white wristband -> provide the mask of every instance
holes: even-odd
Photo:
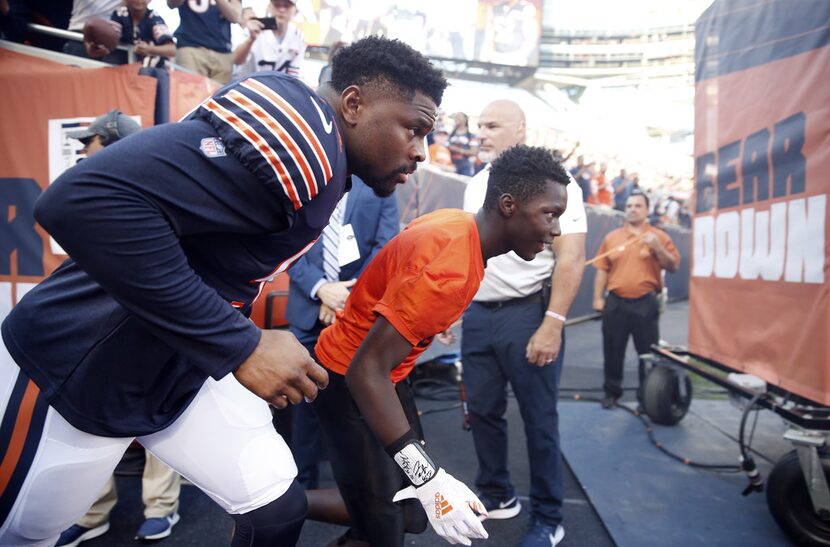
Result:
[[[566,322],[566,317],[563,315],[557,313],[550,310],[546,310],[545,313],[546,316],[562,321],[563,323]]]
[[[393,458],[404,472],[412,484],[416,487],[421,486],[434,477],[438,469],[431,457],[425,451],[419,442],[411,441],[395,454]]]

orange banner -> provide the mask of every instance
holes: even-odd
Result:
[[[138,117],[143,127],[153,125],[156,88],[156,79],[138,75],[136,65],[95,69],[81,69],[0,48],[0,119],[2,123],[0,136],[0,248],[0,320],[7,315],[13,305],[32,287],[52,271],[65,257],[54,252],[48,236],[35,222],[32,214],[35,200],[55,177],[75,161],[81,143],[66,137],[67,131],[114,108],[118,108],[129,115]]]
[[[218,83],[208,78],[178,70],[170,70],[170,110],[169,121],[174,122],[179,120],[187,114],[220,87]]]
[[[830,89],[827,85],[827,68],[830,64],[830,48],[795,42],[810,33],[772,27],[775,37],[728,49],[729,30],[723,32],[719,52],[698,55],[695,140],[696,176],[696,212],[693,224],[693,261],[690,285],[689,348],[692,353],[707,357],[818,403],[830,405],[830,356],[828,278],[828,251],[827,194],[830,187]],[[743,11],[736,24],[753,16]],[[782,48],[792,46],[794,54],[781,54]],[[760,55],[780,55],[764,62]],[[774,26],[775,17],[764,21]],[[765,30],[760,22],[752,28]],[[810,17],[797,20],[809,24]]]

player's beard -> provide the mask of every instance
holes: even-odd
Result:
[[[399,183],[398,180],[401,175],[406,175],[414,172],[417,168],[417,164],[412,164],[414,165],[401,167],[388,175],[377,180],[375,184],[370,185],[377,196],[383,198],[388,197],[393,194]]]

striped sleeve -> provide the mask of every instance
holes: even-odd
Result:
[[[226,150],[237,158],[262,181],[274,187],[297,210],[319,193],[332,178],[334,168],[343,152],[332,109],[309,88],[297,80],[284,75],[271,73],[264,75],[255,75],[226,87],[204,102],[190,117],[207,118],[225,142]]]

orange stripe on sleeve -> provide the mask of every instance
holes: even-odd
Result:
[[[307,160],[295,141],[274,119],[258,105],[236,90],[232,90],[225,97],[245,110],[266,126],[271,132],[280,142],[292,158],[303,176],[309,198],[313,198],[317,193],[317,186],[310,166]]]
[[[272,90],[254,79],[243,81],[241,85],[255,92],[270,102],[287,116],[304,136],[309,144],[313,149],[321,168],[324,173],[326,183],[332,178],[332,169],[327,156],[317,136],[303,117],[286,101]],[[309,97],[310,102],[314,100],[310,95]],[[331,124],[335,125],[334,120]],[[337,131],[336,126],[333,130]]]
[[[40,391],[33,381],[29,380],[20,404],[7,451],[0,465],[0,496],[2,496],[9,483],[21,456],[29,430],[36,402]]]
[[[295,210],[299,209],[302,205],[293,186],[291,179],[275,152],[261,136],[243,121],[213,100],[209,100],[205,103],[204,107],[215,114],[226,123],[239,133],[259,151],[275,172],[278,181],[291,201]]]

